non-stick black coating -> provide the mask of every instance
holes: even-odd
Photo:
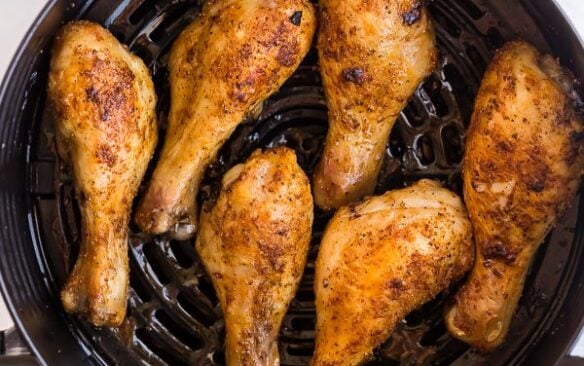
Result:
[[[161,44],[168,47],[167,31],[176,35],[177,29],[161,30],[158,43],[132,35],[158,15],[163,7],[143,7],[134,24],[111,22],[117,16],[111,12],[114,1],[51,1],[40,14],[28,33],[10,67],[0,90],[0,285],[16,324],[41,363],[58,365],[97,364],[112,361],[122,364],[145,362],[144,355],[132,352],[133,333],[129,348],[119,339],[126,339],[117,332],[91,328],[83,322],[64,314],[58,299],[58,289],[67,267],[59,266],[55,248],[46,248],[54,243],[47,238],[45,218],[55,216],[75,219],[74,204],[65,201],[72,198],[70,192],[54,193],[55,185],[70,189],[68,178],[59,176],[62,171],[53,169],[55,155],[49,150],[51,137],[40,128],[48,117],[43,114],[50,45],[58,26],[69,20],[85,16],[89,8],[92,19],[108,25],[111,31],[123,41],[135,40],[132,47],[155,70],[159,65],[151,56]],[[487,359],[467,352],[458,362],[496,364],[513,364],[521,362],[537,365],[553,365],[564,353],[581,327],[584,316],[584,216],[584,199],[570,210],[560,226],[573,232],[563,233],[556,229],[536,259],[521,307],[508,341],[496,354]],[[532,1],[474,0],[480,9],[489,9],[490,18],[500,19],[500,23],[488,24],[495,32],[486,36],[490,42],[497,43],[503,39],[519,37],[532,41],[542,50],[550,51],[584,81],[584,54],[580,41],[552,1],[536,0]],[[379,190],[384,190],[425,174],[436,177],[456,171],[424,160],[424,149],[410,151],[412,158],[402,158],[404,140],[412,142],[430,130],[405,128],[409,122],[402,121],[388,149],[388,165]],[[303,96],[302,103],[312,106],[301,117],[316,120],[311,131],[285,129],[276,143],[293,144],[304,140],[305,135],[322,135],[320,124],[324,111],[318,107],[322,99]],[[469,0],[459,0],[459,6],[447,8],[448,1],[430,1],[433,16],[438,17],[443,9],[448,9],[449,15],[435,21],[448,33],[449,21],[455,25],[449,31],[457,33],[457,11],[467,9],[461,14],[472,26],[474,10]],[[475,89],[485,62],[492,49],[481,51],[472,38],[465,41],[480,50],[472,73],[448,80],[454,88],[468,84]],[[247,136],[263,136],[251,123],[242,128],[222,153],[223,161],[229,160],[229,149],[240,153]],[[552,294],[540,293],[530,286],[549,277],[558,283]],[[186,8],[195,1],[173,1],[175,16],[194,13]],[[461,114],[468,115],[473,103],[458,92],[457,103]],[[213,178],[225,170],[229,162],[210,169],[207,182],[212,186]],[[410,324],[420,322],[416,317],[439,311],[431,305],[409,318]],[[436,90],[428,82],[425,94],[441,93],[445,85],[438,77]],[[313,156],[308,143],[304,148],[296,146],[299,156]],[[161,361],[156,354],[170,352],[163,349],[152,349],[152,362]],[[477,28],[485,27],[484,19],[475,13]],[[127,0],[119,3],[140,7],[140,1]],[[273,143],[274,137],[266,130],[265,144]],[[449,342],[449,349],[464,349],[463,345]],[[133,259],[142,252],[138,244],[132,253]],[[451,151],[457,146],[449,146],[454,160],[461,153]],[[448,111],[450,100],[447,94],[443,100]],[[215,344],[221,340],[210,341],[205,339],[200,344]],[[219,328],[208,336],[222,336]],[[458,184],[443,177],[455,190]],[[134,266],[134,277],[144,272]],[[143,335],[147,338],[152,330],[144,328]],[[264,114],[267,120],[273,117],[268,109]],[[423,169],[428,169],[424,174],[409,174]],[[139,289],[135,289],[131,298],[137,298]],[[71,212],[57,213],[50,211],[60,209]],[[558,266],[556,273],[545,271]],[[281,342],[294,342],[284,336]],[[154,70],[160,79],[165,75]],[[391,353],[390,343],[384,350]],[[563,246],[550,247],[549,242]],[[295,324],[287,324],[292,332]],[[304,161],[308,170],[311,163]],[[158,4],[172,3],[164,0]],[[567,236],[571,242],[562,241]],[[149,346],[156,348],[156,341]]]

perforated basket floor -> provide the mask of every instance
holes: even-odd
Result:
[[[435,23],[441,56],[439,67],[417,90],[392,131],[377,189],[379,193],[425,177],[436,178],[460,194],[460,161],[463,153],[465,134],[480,79],[495,49],[508,39],[527,38],[544,51],[549,48],[520,2],[473,0],[436,0],[427,4]],[[224,326],[216,296],[190,241],[183,242],[145,235],[133,227],[130,244],[131,286],[127,321],[118,329],[96,329],[73,317],[66,318],[76,335],[95,357],[96,363],[194,365],[224,364],[223,350]],[[489,358],[476,354],[466,346],[448,336],[441,319],[443,303],[449,291],[408,316],[385,344],[375,351],[374,365],[411,364],[437,365],[477,363],[504,364],[516,362],[524,357],[534,335],[542,330],[554,310],[553,300],[575,265],[572,244],[577,215],[575,207],[543,245],[535,260],[507,342],[498,352]],[[258,147],[286,145],[296,150],[300,164],[310,176],[319,157],[327,127],[327,111],[314,47],[292,78],[266,102],[259,119],[244,122],[224,146],[216,162],[208,169],[199,200],[211,198],[222,175],[233,165],[244,160]],[[33,206],[31,221],[44,259],[50,269],[46,283],[56,298],[77,253],[79,240],[79,214],[69,171],[57,160],[53,147],[53,122],[46,109],[35,124],[30,145],[30,196]],[[159,98],[159,119],[163,136],[169,101],[166,63],[170,45],[181,30],[197,16],[202,2],[191,0],[122,0],[90,2],[79,11],[79,18],[100,22],[144,60],[151,69]],[[315,260],[321,235],[329,216],[316,210],[310,258],[300,288],[283,323],[279,344],[282,365],[307,365],[313,350],[315,318],[312,285]],[[37,99],[39,109],[44,108],[44,94]]]

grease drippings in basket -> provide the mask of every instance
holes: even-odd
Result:
[[[473,271],[446,311],[446,322],[453,335],[482,350],[493,350],[505,337],[532,254],[575,194],[584,163],[582,151],[583,127],[570,102],[573,94],[568,75],[555,61],[522,42],[506,44],[489,67],[476,101],[463,162],[464,197],[470,216],[470,222],[460,199],[433,182],[421,181],[408,188],[358,200],[373,193],[386,143],[396,117],[436,60],[433,31],[424,7],[417,0],[365,5],[361,2],[328,0],[320,2],[319,56],[331,126],[313,185],[317,204],[326,209],[341,207],[325,231],[316,267],[317,340],[314,364],[359,364],[367,360],[405,315],[438,294],[470,268],[473,256],[469,227],[474,229],[477,252]],[[81,21],[65,27],[54,50],[48,92],[56,116],[60,155],[71,164],[83,221],[81,252],[62,296],[66,311],[79,313],[95,325],[119,325],[125,314],[128,284],[127,230],[131,204],[155,144],[154,94],[143,64],[99,26]],[[167,232],[182,239],[195,235],[198,213],[195,200],[205,170],[243,118],[286,81],[308,51],[315,28],[314,10],[309,2],[284,0],[267,3],[238,1],[210,3],[175,42],[170,57],[171,106],[168,129],[157,168],[136,214],[140,228],[155,235]],[[239,317],[227,317],[227,364],[274,364],[278,361],[276,336],[303,270],[295,267],[292,278],[283,275],[293,256],[306,256],[306,252],[264,238],[269,226],[275,237],[292,238],[297,226],[287,227],[278,214],[285,211],[276,207],[271,214],[256,216],[261,210],[242,210],[240,220],[255,224],[238,228],[251,253],[257,253],[257,260],[242,261],[218,250],[202,258],[219,293],[224,314],[234,300],[222,281],[231,272],[233,284],[249,287],[248,299],[237,309]],[[259,192],[281,195],[289,180],[257,172],[253,184],[247,186],[240,166],[224,174],[224,189],[220,195],[230,196],[232,187],[239,187],[250,197]],[[217,219],[208,240],[230,241],[219,228],[229,223],[230,199],[222,221]],[[282,172],[293,163],[283,158]],[[451,203],[438,199],[448,195]],[[299,198],[288,197],[291,205]],[[369,215],[381,215],[378,222]]]

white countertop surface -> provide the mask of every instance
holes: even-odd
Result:
[[[0,47],[3,51],[0,54],[0,79],[1,79],[11,59],[14,52],[28,28],[46,2],[45,0],[0,0]],[[584,0],[556,0],[564,10],[584,40]],[[10,328],[13,324],[11,319],[1,298],[0,299],[0,330]],[[572,354],[584,357],[584,338],[581,333],[580,339],[572,351]]]

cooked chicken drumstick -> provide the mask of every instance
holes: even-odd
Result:
[[[314,192],[316,204],[325,209],[338,208],[372,193],[376,184],[390,132],[400,112],[420,83],[434,68],[437,58],[437,51],[432,27],[426,10],[419,0],[372,1],[366,2],[355,0],[321,0],[321,26],[318,39],[319,60],[329,112],[329,129],[323,155],[314,175]]]
[[[474,256],[472,242],[472,229],[461,199],[455,194],[441,187],[434,181],[422,180],[408,188],[389,192],[381,196],[368,198],[364,202],[339,209],[330,222],[324,234],[316,264],[315,286],[317,317],[317,330],[316,345],[313,366],[359,365],[372,355],[372,350],[389,336],[397,322],[413,310],[434,297],[471,268]]]
[[[270,1],[250,0],[227,0],[223,1],[209,1],[198,18],[180,34],[171,51],[169,62],[171,93],[171,106],[165,143],[157,166],[147,191],[137,211],[136,222],[146,232],[158,234],[170,231],[177,238],[188,238],[194,234],[197,212],[195,200],[204,171],[215,157],[220,147],[242,120],[264,100],[279,88],[298,66],[309,49],[316,25],[313,7],[308,0],[274,0]]]
[[[80,20],[66,25],[60,31],[54,45],[49,75],[48,96],[56,118],[58,151],[63,160],[71,165],[82,218],[80,254],[60,296],[66,312],[83,314],[94,325],[118,325],[125,317],[129,275],[127,245],[128,227],[131,205],[157,141],[157,131],[155,110],[156,98],[148,69],[140,59],[132,54],[107,31],[96,24]]]
[[[282,320],[299,284],[306,262],[311,235],[313,216],[313,203],[308,179],[296,162],[296,156],[292,150],[285,148],[277,148],[263,152],[257,150],[246,163],[232,168],[224,177],[222,190],[215,206],[208,210],[204,206],[201,214],[200,229],[196,244],[196,248],[212,280],[220,301],[226,323],[226,356],[228,365],[279,365],[277,338]]]
[[[583,144],[584,132],[582,121],[575,114],[570,97],[573,93],[571,78],[551,56],[541,54],[528,43],[513,42],[505,45],[496,55],[485,75],[480,88],[468,134],[463,166],[464,196],[474,230],[477,248],[475,266],[468,280],[455,296],[454,303],[445,316],[447,327],[454,336],[484,351],[492,350],[503,341],[522,291],[528,267],[536,250],[560,215],[574,198],[584,166]]]

